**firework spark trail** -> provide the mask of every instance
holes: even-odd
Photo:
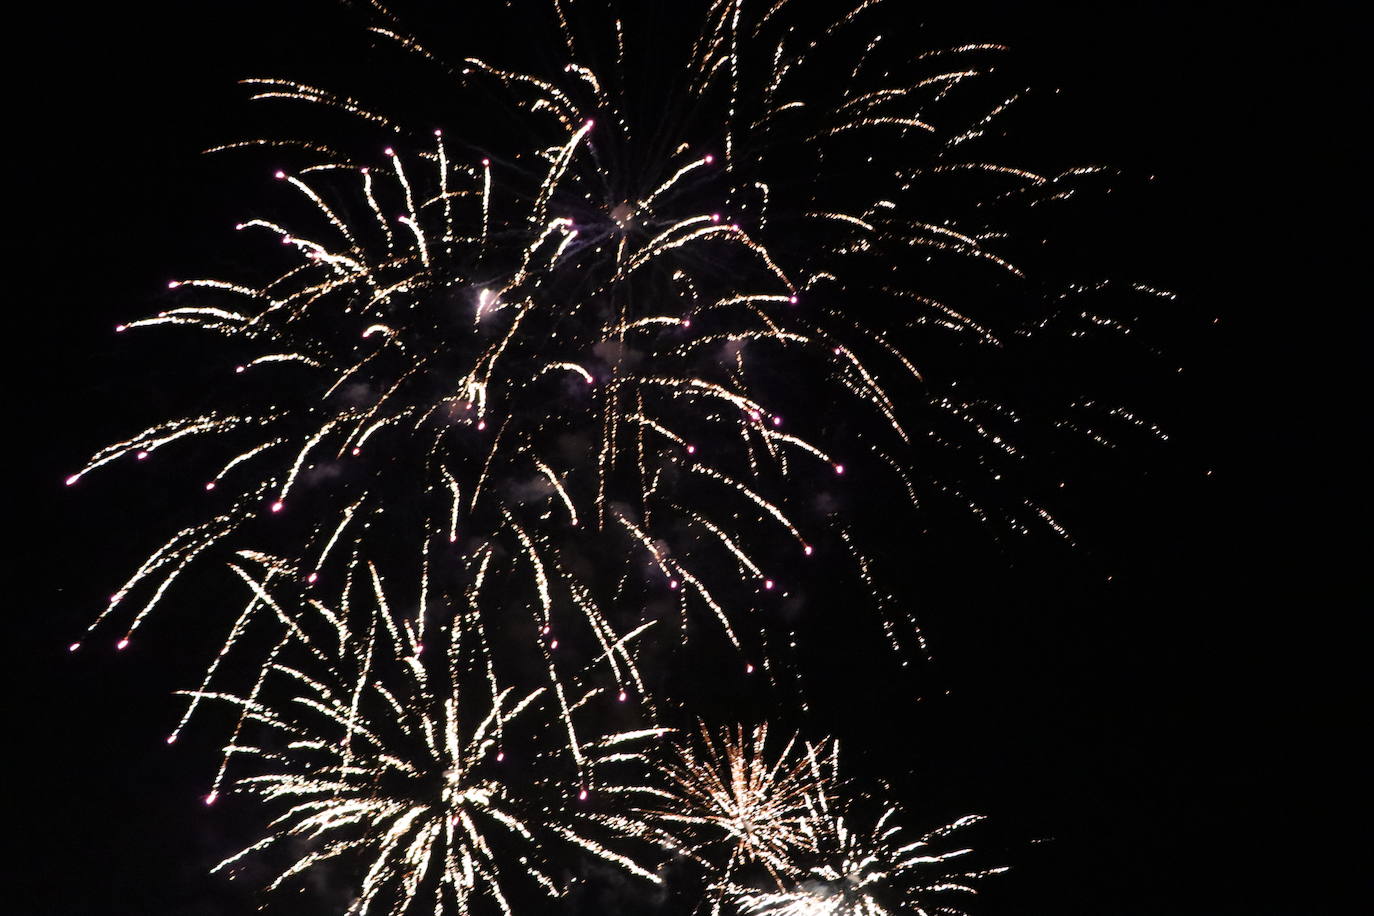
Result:
[[[620,777],[644,769],[641,744],[664,733],[655,728],[597,734],[581,741],[583,766],[568,767],[560,722],[545,686],[526,691],[493,683],[489,693],[463,686],[480,662],[471,631],[457,617],[439,651],[423,652],[376,583],[367,605],[343,613],[318,604],[282,617],[281,637],[261,682],[248,694],[195,692],[202,699],[229,703],[240,709],[240,723],[224,753],[232,790],[253,795],[278,812],[264,837],[223,861],[216,870],[232,870],[248,859],[290,846],[292,860],[268,886],[275,890],[306,871],[336,859],[361,863],[364,875],[349,913],[407,912],[413,904],[432,905],[435,912],[469,913],[491,900],[509,914],[510,884],[532,882],[554,897],[566,891],[544,854],[547,848],[568,843],[651,883],[660,881],[654,872],[620,850],[628,836],[650,851],[663,845],[650,829],[630,820],[583,810],[590,795],[634,796],[652,789]],[[588,709],[611,700],[595,687],[575,699],[572,707]],[[273,600],[247,572],[260,600]],[[206,802],[222,793],[218,780]]]

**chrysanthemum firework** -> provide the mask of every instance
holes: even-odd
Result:
[[[615,702],[596,687],[573,697],[542,687],[526,691],[473,677],[482,667],[472,630],[451,626],[428,650],[389,606],[379,583],[361,608],[330,608],[316,602],[294,612],[278,604],[256,575],[243,571],[261,601],[279,615],[280,636],[253,687],[242,694],[196,692],[196,698],[228,702],[241,711],[208,803],[215,802],[227,777],[233,790],[255,796],[276,813],[265,836],[216,867],[232,871],[264,857],[290,857],[268,889],[276,889],[321,866],[352,869],[358,884],[348,913],[388,912],[509,913],[511,888],[536,885],[555,897],[566,890],[561,869],[545,864],[554,850],[578,850],[652,883],[660,879],[627,851],[654,852],[654,832],[623,816],[598,810],[594,796],[644,793],[641,745],[663,733],[658,729],[599,732],[595,705]],[[581,736],[568,731],[591,719]]]
[[[708,865],[718,886],[730,886],[740,869],[752,867],[780,882],[795,870],[798,854],[815,851],[815,832],[811,823],[815,804],[835,787],[838,749],[834,742],[807,743],[794,735],[777,747],[768,744],[768,727],[764,725],[747,730],[740,725],[715,734],[703,725],[695,739],[678,743],[672,756],[659,765],[667,788],[656,805],[641,812],[650,822],[662,824],[667,832],[684,837],[683,846]]]
[[[1016,339],[1053,325],[1124,331],[1119,323],[1049,293],[1016,258],[1027,250],[997,219],[1070,194],[1084,168],[1050,176],[987,161],[973,151],[1006,99],[973,124],[941,117],[958,91],[985,70],[986,45],[921,56],[872,34],[865,24],[888,4],[868,3],[820,26],[788,4],[713,0],[681,54],[682,79],[652,98],[634,77],[641,60],[634,11],[609,4],[552,5],[564,65],[531,74],[476,56],[433,53],[378,4],[378,34],[448,72],[471,114],[458,129],[378,143],[375,155],[352,156],[302,141],[316,162],[275,174],[315,212],[314,229],[258,218],[240,227],[277,238],[288,257],[268,281],[173,280],[179,304],[120,329],[169,324],[227,336],[241,357],[227,363],[223,407],[157,425],[99,452],[69,483],[113,461],[150,459],[194,436],[218,436],[229,449],[204,476],[205,520],[176,533],[114,595],[101,620],[128,606],[120,647],[191,566],[248,545],[296,558],[307,582],[342,581],[378,555],[422,572],[416,628],[435,598],[467,604],[477,576],[501,583],[492,615],[524,607],[543,641],[597,654],[644,621],[701,618],[752,669],[767,653],[769,629],[761,619],[795,561],[855,561],[855,583],[874,585],[865,547],[827,493],[862,472],[864,488],[913,505],[947,497],[1016,530],[1029,517],[1059,528],[1047,509],[1001,478],[1024,469],[1020,407],[977,391],[980,377],[957,375],[970,350],[994,357]],[[400,131],[361,102],[292,80],[252,80],[260,98],[308,103]],[[888,639],[899,649],[919,638],[903,605],[872,591]],[[1128,413],[1079,402],[1081,417],[1040,427],[1104,438],[1087,415],[1115,424],[1137,422]],[[484,136],[486,105],[525,125],[514,141]],[[643,695],[644,680],[630,658],[610,656],[620,688]],[[653,34],[656,51],[679,45]]]

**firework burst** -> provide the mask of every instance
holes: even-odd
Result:
[[[843,814],[817,811],[807,825],[816,832],[817,864],[796,871],[786,888],[760,891],[736,885],[731,888],[731,899],[743,916],[888,916],[902,912],[922,915],[962,916],[963,911],[947,903],[948,895],[976,894],[975,881],[1006,869],[996,868],[960,872],[948,863],[973,852],[967,848],[938,852],[932,845],[951,833],[983,819],[968,815],[908,843],[898,838],[897,808],[888,806],[869,829],[855,829],[852,819]]]
[[[778,750],[768,745],[768,729],[766,724],[747,731],[739,725],[715,735],[703,725],[695,742],[677,745],[674,757],[659,767],[669,789],[660,799],[660,806],[643,812],[650,822],[662,823],[669,833],[685,833],[694,855],[711,863],[719,886],[729,886],[741,867],[758,866],[781,885],[784,876],[793,872],[798,854],[815,851],[815,836],[811,823],[813,806],[835,787],[838,749],[834,742],[804,743],[795,734]],[[712,909],[718,913],[721,897],[717,896]]]
[[[274,174],[314,211],[315,231],[254,218],[239,228],[276,237],[289,257],[269,281],[173,280],[181,304],[119,329],[173,325],[226,336],[248,355],[231,366],[241,381],[225,408],[161,423],[97,453],[68,483],[117,460],[149,460],[191,437],[214,436],[233,445],[204,481],[207,520],[176,533],[135,571],[93,625],[125,615],[121,648],[191,566],[246,545],[297,558],[307,584],[355,575],[369,552],[413,545],[408,565],[422,571],[416,628],[436,593],[462,604],[480,577],[520,594],[544,641],[604,650],[627,630],[649,620],[701,618],[753,666],[769,659],[766,614],[785,568],[820,551],[827,563],[849,554],[896,650],[919,643],[913,615],[876,587],[869,557],[825,491],[865,471],[865,484],[914,505],[941,494],[1021,531],[1023,515],[1063,531],[1046,508],[998,482],[1024,463],[1019,407],[966,393],[977,380],[935,377],[920,365],[966,347],[994,352],[1066,311],[1058,297],[1039,307],[995,214],[1065,196],[1088,169],[1051,177],[962,157],[981,131],[938,127],[945,99],[980,73],[981,45],[918,58],[905,79],[879,65],[880,38],[859,41],[871,2],[827,25],[814,45],[799,40],[785,8],[713,1],[684,59],[688,82],[654,107],[664,124],[637,124],[643,105],[629,76],[634,50],[621,19],[554,7],[571,61],[555,74],[525,74],[473,56],[448,69],[464,91],[499,89],[528,122],[533,147],[498,158],[455,154],[442,131],[369,164],[305,143],[324,162]],[[260,98],[301,102],[395,128],[360,102],[291,80],[252,80]],[[932,185],[981,176],[970,225],[919,210]],[[944,270],[964,277],[965,295],[1008,306],[982,320],[926,291]],[[644,697],[645,681],[630,658],[609,655],[619,689]],[[373,30],[428,62],[443,59],[391,23]],[[817,80],[848,53],[853,81]],[[1053,427],[1105,441],[1105,434],[1081,419]],[[1123,331],[1113,319],[1081,311],[1081,323]],[[1111,423],[1140,423],[1124,411],[1104,411]],[[689,138],[663,148],[668,129]],[[637,620],[610,608],[640,607]]]
[[[471,631],[460,625],[447,628],[442,644],[425,653],[379,594],[366,612],[341,613],[317,603],[281,617],[281,634],[253,688],[243,695],[197,692],[197,698],[231,703],[241,714],[207,803],[217,800],[229,772],[229,789],[257,797],[277,813],[266,835],[216,867],[227,872],[286,847],[293,859],[268,886],[275,890],[305,872],[337,860],[359,869],[357,893],[348,913],[407,912],[413,905],[453,913],[510,911],[510,885],[534,884],[553,897],[566,891],[558,871],[546,864],[548,849],[573,847],[652,883],[655,873],[621,851],[632,838],[643,850],[654,836],[631,820],[594,811],[593,795],[626,796],[649,790],[621,777],[643,769],[639,746],[662,729],[614,732],[567,742],[563,726],[573,718],[594,718],[596,703],[612,702],[596,687],[570,699],[571,710],[561,709],[544,686],[526,692],[492,682],[490,692],[463,685],[475,662]],[[568,746],[580,749],[577,761],[568,760]],[[263,601],[272,596],[257,585]]]

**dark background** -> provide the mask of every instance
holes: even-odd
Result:
[[[1169,427],[1173,443],[1139,469],[1092,477],[1073,506],[1081,549],[1071,553],[971,551],[922,600],[940,672],[920,708],[856,710],[881,753],[922,783],[933,819],[974,809],[994,816],[993,853],[1014,870],[991,886],[977,913],[1295,916],[1336,912],[1346,871],[1338,826],[1359,819],[1346,780],[1354,768],[1353,618],[1370,603],[1354,574],[1367,526],[1354,351],[1368,294],[1356,280],[1356,195],[1368,186],[1355,164],[1356,87],[1352,13],[1335,5],[1164,3],[972,3],[922,14],[913,46],[989,40],[1012,44],[1028,85],[1061,89],[1046,128],[1062,132],[1065,153],[1159,178],[1119,214],[1120,243],[1149,268],[1140,279],[1184,295],[1173,332],[1161,342],[1186,379],[1133,406]],[[20,238],[6,283],[11,364],[11,532],[7,656],[12,854],[3,910],[45,916],[251,913],[252,895],[204,875],[237,839],[219,811],[199,803],[214,760],[204,745],[162,743],[177,708],[166,694],[197,670],[166,630],[116,659],[100,646],[70,658],[65,650],[137,557],[119,527],[157,485],[128,471],[69,493],[61,481],[95,447],[124,432],[128,407],[174,381],[109,332],[114,322],[148,312],[169,275],[212,274],[237,256],[224,227],[241,214],[242,174],[196,152],[240,135],[243,75],[311,76],[330,50],[329,5],[213,2],[31,8],[10,35],[15,52],[33,56],[10,81],[9,231]]]

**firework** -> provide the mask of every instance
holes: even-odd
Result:
[[[963,911],[946,902],[949,894],[975,894],[974,881],[1006,870],[998,868],[962,872],[952,871],[948,863],[972,852],[967,848],[938,852],[931,845],[952,832],[982,820],[976,816],[966,816],[906,844],[897,837],[901,829],[894,824],[898,809],[887,806],[869,829],[855,829],[847,816],[819,811],[809,825],[817,832],[816,843],[821,852],[819,863],[799,872],[785,889],[761,891],[739,886],[731,888],[731,898],[743,916],[889,916],[897,913],[961,915]]]
[[[221,455],[212,467],[189,462],[203,513],[148,555],[90,627],[113,627],[120,650],[194,568],[226,562],[250,589],[170,741],[206,700],[228,701],[241,711],[209,800],[231,785],[286,809],[248,855],[297,839],[307,845],[276,883],[337,857],[368,861],[356,908],[432,903],[438,913],[489,899],[509,909],[500,847],[525,846],[521,869],[554,894],[562,890],[540,853],[563,841],[648,879],[654,872],[618,849],[629,840],[723,862],[714,887],[747,913],[887,913],[976,876],[924,880],[955,853],[927,855],[924,840],[896,846],[892,807],[865,833],[830,808],[835,746],[790,740],[774,755],[765,728],[702,736],[662,770],[668,790],[605,775],[609,766],[642,764],[637,740],[658,735],[682,697],[656,695],[676,646],[690,639],[734,653],[734,671],[777,679],[772,647],[796,641],[777,604],[807,562],[868,593],[883,637],[902,657],[925,647],[912,612],[880,586],[868,538],[851,527],[841,495],[856,480],[882,505],[949,503],[1005,530],[1065,529],[1021,481],[1034,477],[1033,447],[1069,437],[1109,446],[1118,429],[1150,426],[1124,409],[1075,396],[1049,415],[1026,393],[985,385],[979,367],[1046,335],[1131,334],[1113,312],[1111,284],[1060,284],[1017,230],[1103,170],[1038,171],[993,161],[981,147],[1017,94],[972,94],[997,47],[979,44],[919,55],[877,31],[889,4],[869,0],[820,22],[791,1],[703,0],[694,29],[665,37],[627,1],[552,2],[548,19],[516,25],[536,46],[539,66],[429,46],[381,3],[369,3],[373,34],[443,75],[446,112],[460,99],[464,122],[411,132],[372,103],[291,79],[249,79],[256,97],[361,121],[374,142],[256,141],[235,145],[308,160],[270,170],[296,215],[250,218],[237,227],[260,242],[256,279],[174,279],[167,309],[116,330],[169,327],[225,337],[224,382],[214,409],[161,422],[97,452],[67,483],[119,462],[165,463],[175,446],[209,437]],[[558,763],[559,779],[517,784],[499,773],[512,732]],[[586,793],[629,798],[629,814],[578,816],[575,801]],[[742,887],[743,868],[762,869],[774,890]],[[603,730],[605,705],[643,727]],[[638,77],[664,71],[680,76],[667,85]]]
[[[415,626],[423,631],[427,601],[468,604],[475,581],[501,581],[503,595],[519,590],[544,642],[603,651],[630,627],[671,616],[647,607],[673,605],[682,627],[698,614],[754,668],[767,658],[769,634],[755,615],[786,588],[780,573],[798,559],[852,557],[895,649],[919,640],[911,614],[878,590],[861,542],[827,503],[812,499],[818,478],[841,488],[858,467],[874,472],[863,483],[914,504],[939,493],[965,502],[973,515],[1023,529],[1022,514],[1062,530],[1048,510],[999,485],[1004,467],[1022,462],[1016,405],[964,394],[977,380],[933,380],[919,363],[949,341],[994,352],[1047,318],[1028,319],[1029,287],[1014,295],[1016,317],[1001,330],[919,290],[937,255],[1000,285],[1025,277],[993,221],[997,211],[1059,197],[1085,169],[1053,177],[961,157],[973,133],[936,126],[941,103],[980,72],[984,45],[919,58],[905,83],[878,67],[879,39],[856,42],[873,2],[828,25],[815,47],[793,36],[784,7],[712,2],[684,61],[688,83],[654,108],[666,121],[648,145],[629,73],[634,46],[618,18],[558,19],[572,61],[556,74],[525,74],[473,56],[451,70],[464,90],[500,88],[528,121],[530,148],[498,158],[455,154],[441,130],[424,142],[389,146],[373,164],[340,155],[275,176],[315,212],[315,231],[254,218],[239,228],[275,237],[288,257],[269,281],[173,280],[181,304],[119,330],[170,325],[223,335],[248,356],[225,368],[241,386],[224,409],[164,422],[98,452],[68,483],[119,460],[163,461],[163,451],[194,437],[216,436],[231,447],[204,479],[205,521],[174,534],[116,592],[94,626],[127,614],[115,641],[122,648],[189,567],[247,545],[296,558],[307,584],[348,579],[372,553],[412,546],[409,567],[422,571]],[[921,215],[918,201],[931,183],[974,173],[995,182],[967,206],[977,225]],[[260,98],[294,100],[395,127],[358,101],[292,80],[253,80]],[[610,656],[621,691],[644,696],[644,679],[629,658]],[[1002,500],[994,509],[941,469],[955,463]],[[853,79],[834,91],[814,77],[851,52]],[[440,58],[391,23],[376,30],[427,61]],[[643,158],[670,127],[689,137],[651,161]],[[609,607],[640,606],[642,620],[614,620]],[[1059,421],[1058,427],[1103,438],[1096,428]],[[1112,320],[1083,311],[1082,322],[1116,328]],[[834,416],[863,435],[835,435]],[[606,63],[604,79],[577,56]]]
[[[739,865],[758,864],[775,877],[791,871],[795,853],[815,847],[806,823],[812,799],[825,794],[834,777],[838,750],[833,742],[803,743],[794,735],[778,750],[768,747],[768,728],[765,724],[748,731],[738,725],[717,736],[702,725],[697,743],[678,745],[675,758],[662,763],[661,770],[671,788],[662,806],[647,813],[649,817],[685,831],[696,839],[692,846],[701,854],[722,846],[729,851],[722,871],[728,881]]]
[[[652,883],[660,879],[621,850],[627,838],[652,839],[650,833],[628,819],[588,811],[594,795],[626,796],[649,789],[618,778],[641,762],[640,743],[663,733],[658,729],[615,732],[573,742],[579,759],[570,762],[562,724],[571,720],[543,687],[526,692],[492,683],[490,692],[463,684],[473,666],[471,632],[459,624],[448,628],[439,645],[425,652],[379,594],[366,610],[343,613],[317,603],[294,613],[282,612],[280,637],[254,687],[244,695],[196,692],[199,698],[227,702],[240,709],[240,718],[207,803],[217,800],[227,772],[236,773],[228,786],[278,811],[266,836],[216,866],[231,873],[251,859],[287,849],[292,860],[268,886],[275,890],[303,873],[337,860],[359,868],[358,888],[348,913],[405,912],[419,904],[438,912],[485,912],[491,903],[509,914],[509,884],[533,884],[555,897],[566,890],[556,871],[545,864],[549,847],[571,846]],[[584,719],[598,702],[613,702],[594,687],[570,702]],[[265,601],[273,600],[255,579],[250,579]],[[620,840],[616,850],[605,844],[608,837]]]

